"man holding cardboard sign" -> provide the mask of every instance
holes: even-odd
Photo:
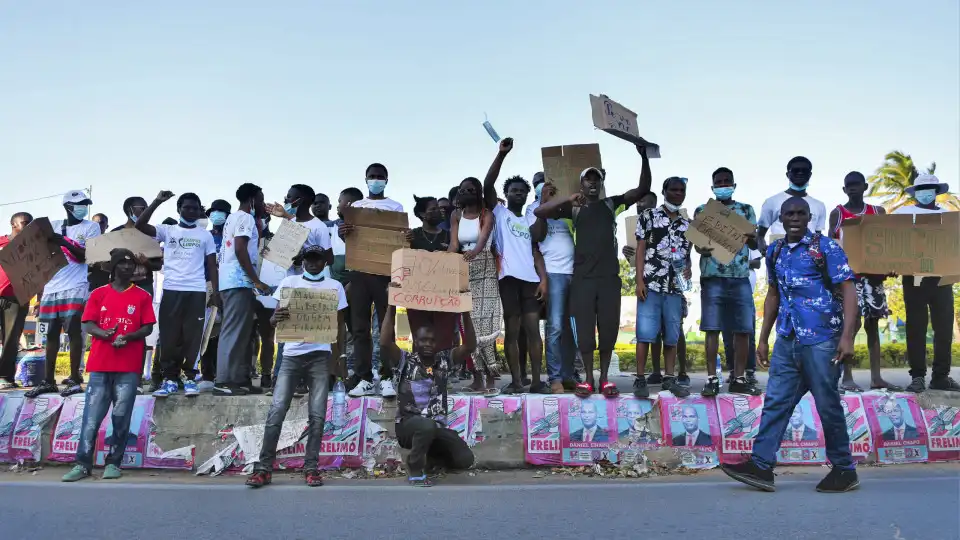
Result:
[[[18,387],[15,380],[16,363],[20,340],[29,308],[29,301],[23,302],[17,298],[11,281],[4,269],[0,267],[0,331],[0,341],[4,346],[0,355],[0,390],[10,390]],[[10,241],[24,229],[34,218],[26,212],[18,212],[11,217],[11,235],[0,237],[0,250],[9,245]]]
[[[763,392],[746,377],[749,336],[755,330],[755,309],[750,281],[749,251],[756,248],[756,215],[751,205],[734,200],[733,195],[736,188],[733,171],[721,166],[712,175],[712,189],[716,199],[696,208],[694,221],[686,236],[694,242],[700,258],[702,316],[699,330],[706,333],[705,346],[708,380],[702,391],[704,397],[716,396],[720,391],[720,382],[716,375],[720,333],[725,330],[733,333],[735,355],[734,364],[734,378],[729,381],[729,392],[758,396]]]
[[[373,351],[371,324],[371,304],[376,312],[378,321],[383,321],[387,307],[387,292],[390,257],[394,249],[405,246],[406,218],[402,204],[385,196],[384,192],[388,182],[388,170],[383,164],[373,163],[366,168],[365,177],[369,196],[353,203],[352,208],[400,214],[393,216],[381,216],[388,222],[385,234],[379,234],[376,227],[356,226],[356,219],[361,214],[348,212],[345,216],[347,222],[338,227],[338,234],[346,243],[346,265],[351,271],[349,292],[351,328],[354,343],[355,365],[355,375],[348,384],[350,397],[358,397],[376,395],[378,389],[374,388],[372,359]],[[379,392],[382,397],[393,398],[397,395],[392,382],[393,367],[388,359],[381,363]],[[392,249],[377,249],[385,245],[395,247]],[[364,242],[364,237],[371,242]]]
[[[919,277],[904,275],[903,280],[903,292],[906,314],[907,353],[910,364],[910,374],[913,380],[906,390],[913,392],[921,392],[925,389],[926,365],[926,334],[928,315],[934,331],[934,354],[930,389],[954,391],[960,391],[960,385],[949,376],[951,361],[952,325],[954,318],[954,310],[952,285],[947,284],[941,285],[939,277]],[[936,203],[936,197],[947,192],[950,187],[931,174],[923,174],[916,179],[913,185],[905,191],[915,199],[916,204],[899,208],[893,214],[915,215],[942,214],[948,210]],[[958,230],[954,225],[952,243],[947,244],[956,247]],[[956,224],[956,213],[948,217]],[[941,218],[941,224],[949,221]],[[950,275],[958,273],[951,271]]]

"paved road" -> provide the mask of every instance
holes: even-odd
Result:
[[[241,479],[188,479],[154,482],[150,477],[133,475],[117,483],[87,481],[71,485],[0,473],[0,522],[5,540],[137,538],[184,537],[193,540],[230,538],[447,539],[451,540],[629,538],[670,536],[714,540],[751,538],[940,540],[960,538],[960,465],[929,465],[862,469],[862,490],[844,495],[823,495],[813,490],[826,468],[792,468],[778,479],[778,493],[760,493],[730,481],[718,471],[691,477],[668,477],[627,482],[559,479],[533,480],[530,471],[516,471],[505,481],[462,475],[446,478],[442,485],[429,489],[405,487],[400,480],[368,481],[335,481],[322,488],[309,489],[283,474],[274,486],[256,491],[240,486]]]

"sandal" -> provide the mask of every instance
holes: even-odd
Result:
[[[512,383],[510,383],[501,388],[500,393],[505,395],[518,394],[523,394],[523,388]]]
[[[613,382],[607,382],[602,385],[601,389],[601,393],[604,397],[609,398],[614,398],[619,397],[620,393],[617,387]]]
[[[580,383],[575,386],[574,392],[575,396],[581,398],[587,398],[591,396],[594,392],[593,387],[590,383]]]
[[[408,481],[412,487],[433,487],[433,483],[425,474],[418,477],[409,477]]]
[[[496,388],[488,388],[483,391],[483,397],[490,398],[495,397],[500,395],[500,390]]]
[[[840,390],[845,392],[862,393],[865,391],[853,381],[841,384]]]

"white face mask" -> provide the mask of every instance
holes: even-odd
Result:
[[[674,205],[673,204],[666,201],[663,204],[664,207],[671,212],[678,212],[680,208],[680,206]]]

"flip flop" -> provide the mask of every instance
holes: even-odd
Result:
[[[903,392],[905,389],[897,385],[892,384],[888,384],[885,386],[877,386],[871,385],[871,390],[885,390],[891,392]]]
[[[483,391],[483,397],[492,398],[490,397],[495,397],[500,395],[500,390],[496,388],[489,388]]]
[[[613,382],[607,382],[602,385],[601,389],[601,393],[604,397],[609,398],[614,398],[619,397],[620,393],[617,387]]]
[[[594,393],[593,386],[588,383],[580,383],[575,386],[574,393],[576,397],[583,398],[587,398]]]
[[[847,392],[859,393],[863,393],[865,391],[854,382],[847,382],[849,383],[844,383],[840,385],[840,390]]]

